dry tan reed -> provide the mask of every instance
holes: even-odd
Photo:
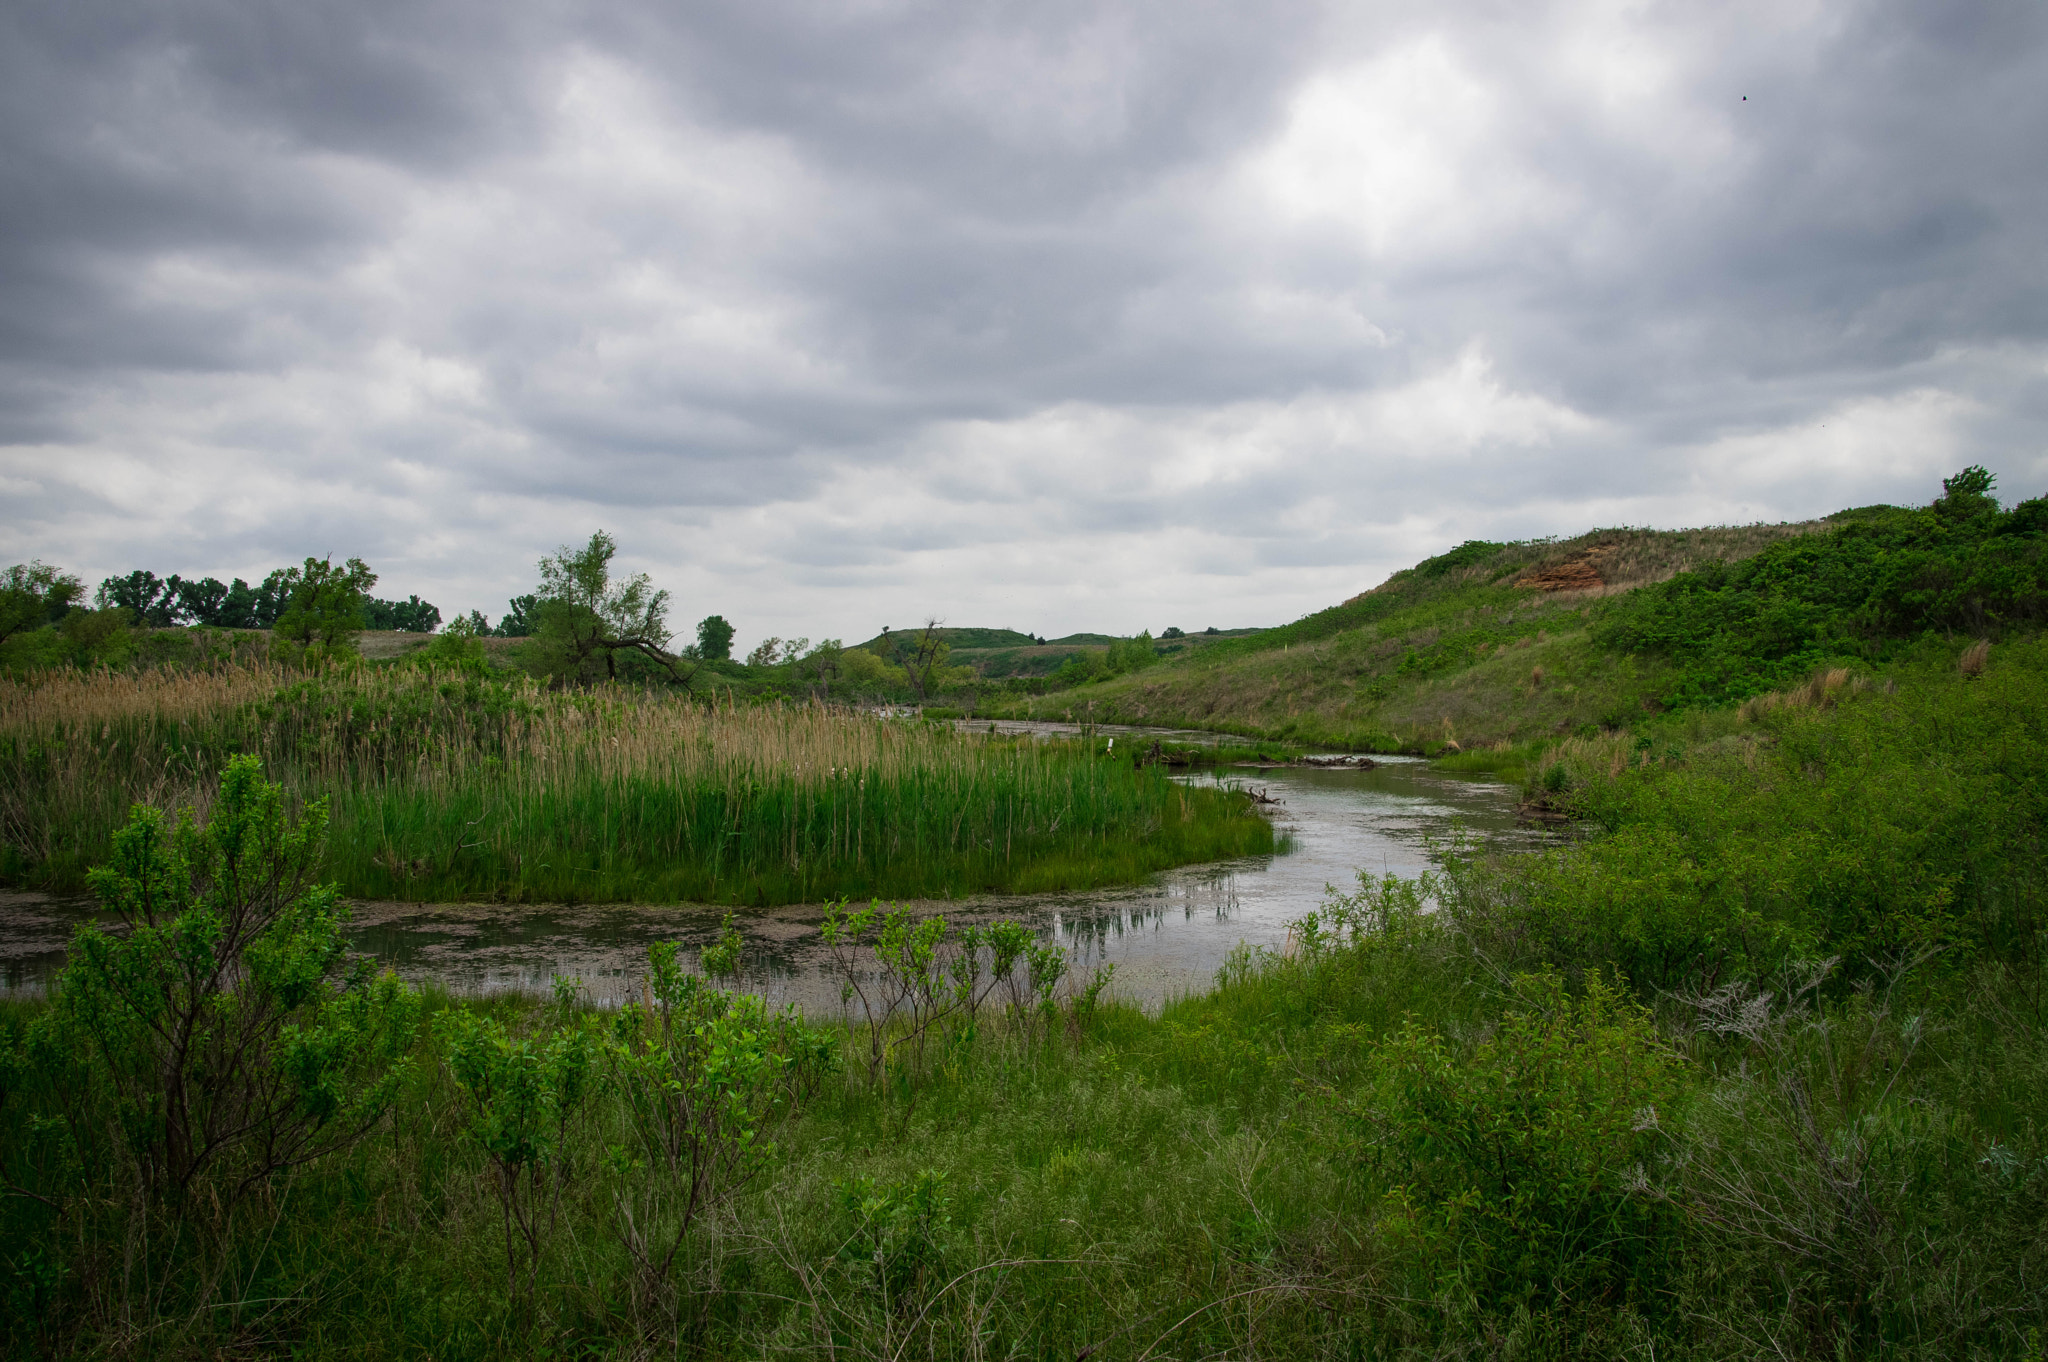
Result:
[[[202,675],[58,676],[7,690],[0,720],[0,849],[17,873],[77,879],[134,803],[206,809],[225,761],[239,751],[261,754],[268,774],[300,797],[332,796],[336,820],[332,848],[345,879],[356,861],[389,867],[405,846],[432,843],[437,867],[488,847],[513,877],[531,849],[552,847],[545,860],[716,862],[744,836],[750,865],[768,865],[775,837],[791,883],[809,885],[821,853],[880,875],[874,846],[898,848],[907,862],[974,855],[1010,867],[1009,850],[1031,842],[1031,855],[1070,854],[1054,836],[1110,835],[1127,840],[1194,817],[1187,798],[1061,748],[962,737],[948,728],[896,722],[820,706],[737,708],[681,695],[616,688],[585,692],[549,691],[528,680],[367,667],[312,676],[253,667]],[[628,886],[630,865],[607,881]],[[1258,850],[1230,844],[1213,855]]]
[[[661,772],[692,776],[745,769],[820,779],[854,768],[887,773],[929,761],[936,736],[927,730],[824,707],[742,710],[681,695],[629,691],[550,692],[524,677],[493,683],[504,703],[487,713],[466,702],[459,678],[367,670],[290,689],[303,675],[258,663],[203,671],[51,672],[30,680],[0,679],[0,735],[46,747],[117,741],[145,747],[178,728],[217,728],[245,711],[251,738],[267,750],[288,750],[308,772],[342,780],[370,774],[461,774],[477,762],[573,763],[612,774]]]
[[[1738,716],[1744,723],[1750,723],[1773,711],[1785,709],[1830,709],[1842,699],[1869,690],[1872,684],[1868,678],[1856,676],[1844,668],[1823,668],[1816,671],[1805,683],[1787,690],[1760,695],[1744,702],[1738,711]]]
[[[155,723],[201,720],[274,691],[291,676],[274,665],[258,663],[196,670],[166,668],[117,672],[62,669],[41,673],[28,679],[0,678],[0,732],[18,735],[80,733],[117,721],[140,720]]]

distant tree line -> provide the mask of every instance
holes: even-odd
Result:
[[[0,571],[0,664],[11,670],[54,665],[123,665],[132,661],[171,661],[191,654],[194,647],[207,656],[244,651],[243,645],[191,640],[189,648],[172,637],[180,624],[210,629],[268,629],[279,655],[301,659],[350,649],[358,633],[376,623],[425,633],[439,624],[439,610],[415,596],[401,602],[379,601],[368,595],[378,576],[361,560],[305,559],[302,565],[273,572],[256,588],[241,580],[158,578],[146,569],[103,580],[88,607],[83,584],[75,575],[37,561]]]
[[[146,569],[104,579],[94,595],[99,608],[118,607],[127,610],[135,624],[156,628],[190,625],[236,629],[273,629],[290,608],[294,593],[305,582],[309,567],[276,569],[255,586],[238,577],[225,584],[213,577],[186,579],[176,574],[161,578]],[[399,602],[368,597],[365,586],[360,604],[361,629],[429,633],[439,626],[443,617],[437,607],[414,594]],[[322,560],[307,559],[308,566]]]
[[[358,633],[372,629],[436,635],[430,646],[405,653],[405,663],[482,670],[510,665],[558,684],[628,683],[697,686],[709,680],[750,694],[930,701],[984,685],[978,668],[956,665],[940,620],[911,631],[890,632],[872,649],[846,647],[839,639],[766,639],[741,662],[734,657],[735,626],[720,613],[702,617],[684,642],[668,626],[672,597],[643,574],[615,572],[616,540],[600,531],[539,560],[535,589],[510,598],[499,620],[473,609],[445,622],[439,608],[415,595],[392,601],[371,595],[379,576],[360,559],[314,559],[269,573],[254,585],[240,578],[160,576],[146,569],[106,578],[90,595],[76,576],[37,562],[0,572],[0,671],[16,672],[50,666],[156,665],[214,658],[267,656],[307,662],[353,651]],[[1156,655],[1150,634],[1087,654],[1059,678],[1065,684],[1146,666]],[[482,646],[484,637],[525,640],[517,650],[492,654]],[[266,639],[211,631],[270,631]]]

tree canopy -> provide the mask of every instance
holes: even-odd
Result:
[[[0,642],[17,633],[57,622],[84,591],[79,578],[37,561],[12,566],[0,573]]]
[[[725,660],[730,658],[735,628],[720,615],[713,614],[700,621],[697,627],[696,656],[706,660]]]
[[[667,650],[672,637],[665,623],[670,593],[654,588],[645,572],[615,581],[610,567],[618,547],[612,536],[600,530],[580,549],[565,545],[541,561],[534,634],[540,668],[552,675],[579,681],[650,675],[687,685],[695,669]]]
[[[308,557],[301,568],[285,569],[285,604],[273,627],[278,637],[296,643],[342,650],[353,646],[357,634],[365,627],[365,605],[369,588],[377,582],[377,575],[359,558],[351,558],[338,567],[330,560]]]

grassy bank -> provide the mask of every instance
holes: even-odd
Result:
[[[1272,851],[1272,828],[1227,792],[1178,786],[1162,773],[1074,744],[999,741],[810,707],[712,707],[670,694],[633,691],[550,692],[522,679],[360,668],[307,677],[255,665],[202,671],[58,672],[0,685],[0,835],[10,882],[74,890],[134,803],[205,805],[229,755],[254,752],[292,792],[331,800],[330,867],[350,895],[435,901],[456,899],[783,902],[875,894],[938,897],[987,890],[1026,891],[1128,882],[1165,866]]]
[[[1533,764],[1537,786],[1597,830],[1584,842],[1492,862],[1454,853],[1425,882],[1367,881],[1298,925],[1290,953],[1240,955],[1209,990],[1149,1016],[1109,1004],[1024,947],[899,921],[854,923],[840,939],[850,973],[893,1018],[875,1028],[860,1007],[820,1031],[775,1020],[651,960],[648,1007],[613,1016],[539,1000],[429,998],[391,1055],[363,1039],[311,1094],[358,1113],[372,1088],[387,1102],[358,1141],[265,1179],[223,1213],[204,1175],[183,1200],[147,1191],[135,1157],[152,1128],[121,1120],[120,1088],[45,1004],[0,1011],[0,1157],[15,1195],[0,1201],[12,1354],[390,1356],[1245,1357],[2038,1357],[2048,1297],[2048,867],[2041,850],[2048,827],[2048,648],[2023,640],[1879,681],[1826,671],[1798,688],[1546,749]],[[663,1174],[649,1138],[648,1055],[718,1099],[674,1118],[714,1153],[746,1130],[746,1155],[707,1182]],[[506,1159],[544,1214],[507,1235]],[[680,1236],[668,1276],[648,1276],[660,1225]],[[365,1021],[306,1034],[396,1036]],[[702,1208],[686,1217],[673,1195],[702,1186]]]

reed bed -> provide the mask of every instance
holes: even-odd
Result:
[[[187,674],[57,675],[0,692],[0,835],[8,879],[60,889],[77,886],[132,803],[208,805],[217,773],[231,754],[254,751],[291,791],[332,801],[330,864],[351,894],[432,901],[466,898],[563,901],[700,899],[764,904],[856,894],[928,895],[1083,887],[1125,881],[1168,865],[1271,851],[1272,830],[1227,792],[1193,790],[1079,746],[1002,742],[821,707],[736,708],[625,688],[553,693],[532,682],[412,669],[358,669],[308,677],[256,666]]]

